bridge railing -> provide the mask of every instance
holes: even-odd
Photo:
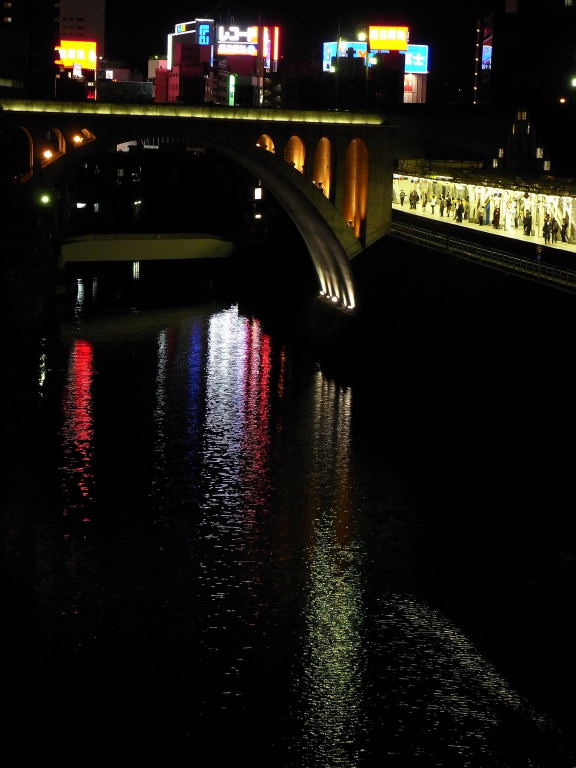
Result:
[[[392,221],[391,228],[391,234],[401,239],[447,253],[494,268],[510,272],[520,273],[526,277],[543,281],[553,284],[566,290],[576,291],[576,271],[544,263],[539,258],[531,259],[484,246],[465,240],[453,237],[449,234],[436,232],[423,228]],[[537,254],[543,253],[541,247]]]

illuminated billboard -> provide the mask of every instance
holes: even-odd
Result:
[[[331,71],[332,65],[332,59],[338,57],[347,57],[350,49],[351,49],[355,58],[359,57],[365,59],[367,54],[367,42],[352,42],[340,40],[338,44],[336,41],[323,43],[323,71]]]
[[[260,28],[256,26],[241,27],[236,25],[225,26],[220,24],[217,31],[217,54],[222,56],[239,55],[255,57],[259,55],[259,48],[262,44],[262,56],[264,60],[264,64],[267,69],[275,69],[279,58],[279,26],[270,27],[266,26]]]
[[[87,69],[96,69],[97,63],[97,59],[96,42],[80,41],[62,40],[59,46],[54,49],[59,53],[59,58],[54,62],[65,68]]]
[[[405,73],[410,74],[424,74],[428,73],[428,55],[429,47],[426,45],[417,45],[409,44],[405,54]]]
[[[214,31],[214,21],[211,19],[201,18],[190,21],[179,23],[175,25],[175,32],[168,35],[167,54],[167,63],[168,69],[172,69],[174,61],[175,44],[179,42],[191,43],[205,47],[210,46],[208,58],[212,66],[212,59],[214,40],[215,36]]]
[[[490,70],[492,66],[492,37],[488,37],[483,42],[482,49],[481,68],[484,70]]]
[[[235,25],[229,26],[219,25],[218,30],[218,44],[217,53],[220,55],[242,55],[257,56],[258,52],[258,26],[252,26],[244,28]]]
[[[194,35],[194,42],[199,45],[209,45],[213,44],[213,35],[214,23],[212,19],[196,19],[189,22],[175,24],[175,34],[190,34]]]
[[[402,26],[369,26],[369,37],[370,49],[373,51],[405,51],[408,45],[409,31],[408,27]]]
[[[258,57],[262,46],[262,56],[265,68],[276,70],[279,57],[279,44],[280,34],[278,25],[273,27],[252,25],[244,27],[237,25],[215,25],[212,19],[197,19],[176,24],[174,32],[168,35],[167,69],[172,69],[175,49],[175,43],[180,42],[189,42],[202,46],[211,46],[210,51],[214,45],[217,54],[221,56],[243,56]],[[212,53],[209,61],[212,66]]]

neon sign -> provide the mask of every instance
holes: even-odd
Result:
[[[217,38],[218,42],[217,55],[242,55],[256,57],[259,53],[259,47],[262,46],[262,55],[266,69],[275,69],[279,58],[279,26],[270,27],[266,26],[260,28],[256,26],[251,26],[244,28],[234,25],[226,27],[221,25],[218,29]]]
[[[198,26],[198,45],[211,45],[211,25],[207,23],[203,23]]]
[[[492,37],[485,39],[482,47],[482,51],[481,66],[482,70],[490,70],[492,66]]]
[[[429,47],[426,45],[415,45],[409,44],[405,56],[405,73],[410,74],[424,74],[428,73],[428,55]]]
[[[249,27],[242,29],[238,26],[227,26],[229,27],[221,26],[218,27],[218,43],[241,43],[246,45],[251,44],[258,45],[258,27],[256,26]]]
[[[235,106],[235,96],[236,74],[230,74],[228,81],[228,106]]]
[[[329,72],[332,71],[332,59],[338,57],[347,57],[351,48],[353,57],[366,59],[368,46],[366,42],[351,42],[340,40],[339,43],[335,42],[327,42],[323,43],[323,71]]]
[[[408,27],[384,26],[369,26],[369,35],[370,49],[373,51],[397,51],[406,50],[408,46],[409,31]]]
[[[84,69],[95,69],[97,63],[96,46],[96,42],[81,41],[61,40],[61,44],[54,49],[59,52],[59,58],[55,60],[55,63],[67,68],[72,68],[76,65]]]

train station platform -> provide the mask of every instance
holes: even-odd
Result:
[[[540,233],[532,235],[525,235],[521,226],[511,231],[503,228],[496,229],[491,225],[482,225],[465,219],[461,223],[455,220],[453,209],[450,216],[445,214],[441,216],[437,206],[434,215],[428,210],[423,211],[418,202],[416,210],[411,208],[406,198],[403,205],[393,202],[392,209],[413,217],[423,223],[427,220],[441,223],[454,227],[456,231],[460,231],[462,236],[465,236],[465,231],[472,231],[497,236],[503,239],[503,246],[506,239],[524,243],[529,245],[540,246],[574,254],[574,268],[576,268],[576,243],[565,243],[560,241],[545,243],[544,238]]]

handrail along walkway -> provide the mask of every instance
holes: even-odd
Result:
[[[413,226],[393,221],[391,225],[391,235],[403,240],[425,246],[477,263],[500,270],[519,274],[523,277],[548,283],[558,288],[572,292],[576,292],[576,271],[571,270],[543,263],[539,260],[528,259],[499,250],[485,247],[473,242],[454,237],[449,234],[435,232],[422,227]]]

